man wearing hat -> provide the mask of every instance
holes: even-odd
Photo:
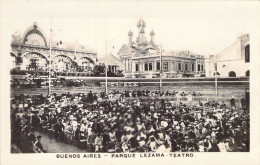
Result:
[[[34,149],[33,150],[37,153],[47,153],[47,151],[43,149],[43,147],[41,143],[42,136],[40,135],[39,134],[36,138],[36,140],[34,144]]]

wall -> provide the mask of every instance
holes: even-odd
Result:
[[[234,71],[235,72],[237,77],[240,77],[245,76],[247,70],[248,72],[249,68],[249,64],[251,63],[245,63],[245,48],[249,43],[249,34],[245,34],[238,37],[237,41],[222,51],[218,54],[213,56],[210,56],[206,61],[206,77],[214,77],[215,68],[213,64],[217,63],[217,70],[220,74],[220,77],[228,77],[230,71]]]

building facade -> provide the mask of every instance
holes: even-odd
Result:
[[[111,54],[109,54],[99,60],[99,63],[102,63],[106,65],[107,67],[108,72],[116,73],[120,72],[124,69],[124,65],[122,61],[113,55]]]
[[[161,71],[163,77],[169,77],[167,78],[182,76],[186,77],[201,76],[205,76],[205,71],[204,56],[195,55],[190,51],[176,51],[164,52],[155,42],[155,32],[152,30],[150,33],[150,38],[149,42],[146,38],[145,33],[146,24],[143,19],[140,19],[137,24],[138,32],[138,36],[134,42],[133,39],[133,32],[130,30],[128,33],[129,41],[121,47],[118,53],[119,58],[123,61],[124,67],[124,73],[126,77],[148,77],[150,78],[159,76]]]
[[[208,60],[207,58],[206,65],[206,76],[209,77],[214,77],[216,72],[215,72],[217,69],[217,75],[220,77],[248,77],[250,74],[249,66],[250,62],[250,49],[249,34],[244,34],[239,36],[235,42],[219,53],[215,55],[210,56]]]
[[[46,36],[42,30],[38,27],[37,23],[35,23],[25,31],[23,35],[16,33],[12,36],[11,50],[10,54],[12,58],[13,65],[12,69],[21,70],[29,70],[48,71],[49,66],[53,71],[60,72],[84,72],[92,69],[96,61],[97,57],[97,53],[85,46],[61,41],[50,41]],[[51,45],[51,51],[49,50]],[[51,60],[51,66],[49,64]]]

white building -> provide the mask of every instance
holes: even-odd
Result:
[[[242,77],[249,76],[250,74],[249,66],[250,62],[250,49],[249,34],[243,34],[237,38],[236,42],[231,45],[219,53],[215,55],[211,55],[206,61],[206,77],[214,77],[215,69],[215,65],[217,65],[217,70],[219,77]]]
[[[180,75],[186,77],[193,77],[197,75],[205,77],[205,72],[204,55],[196,55],[189,51],[174,51],[164,52],[160,47],[155,41],[155,32],[152,30],[150,33],[150,39],[146,38],[145,32],[146,24],[143,19],[140,19],[137,24],[138,32],[138,36],[134,42],[133,37],[133,32],[130,30],[128,33],[129,41],[121,47],[118,53],[119,58],[123,62],[124,66],[124,73],[126,77],[145,77],[147,78],[159,76],[161,72],[165,77],[170,78],[175,77]]]

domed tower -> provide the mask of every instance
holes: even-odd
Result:
[[[155,33],[153,29],[150,33],[151,41],[152,42],[154,42],[154,39]]]
[[[138,21],[137,26],[140,30],[140,28],[145,28],[146,26],[146,24],[142,18]]]
[[[137,41],[139,44],[146,43],[145,32],[145,30],[144,30],[146,26],[146,25],[143,19],[142,18],[138,21],[137,26],[139,30],[139,35],[137,39]]]
[[[128,33],[129,40],[129,44],[132,45],[132,41],[133,33],[130,29]]]

